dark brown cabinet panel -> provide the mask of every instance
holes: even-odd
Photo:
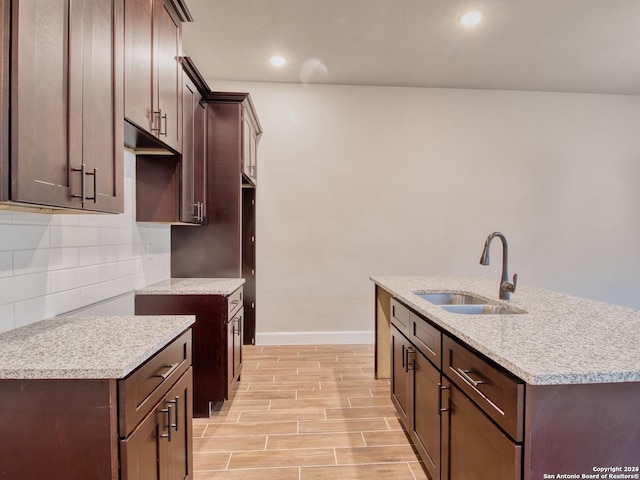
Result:
[[[518,480],[522,478],[521,469],[522,455],[521,446],[515,443],[491,422],[476,405],[453,384],[444,380],[443,403],[447,411],[443,414],[443,445],[447,446],[442,453],[442,479],[451,480]]]
[[[392,372],[391,381],[391,398],[398,412],[399,417],[408,431],[410,431],[410,416],[413,402],[412,393],[411,376],[409,372],[408,359],[412,354],[411,344],[397,329],[393,324],[391,327],[391,368]]]
[[[175,152],[182,152],[182,70],[180,59],[182,54],[181,33],[181,22],[191,18],[185,18],[185,9],[168,0],[125,0],[125,23],[124,116],[131,123],[158,139]],[[135,148],[139,145],[128,145]]]
[[[196,321],[193,325],[193,415],[197,417],[209,417],[214,404],[228,400],[241,373],[242,344],[238,344],[237,338],[242,329],[242,301],[232,304],[235,298],[242,295],[242,287],[229,296],[216,295],[135,295],[135,315],[196,315]]]
[[[413,417],[410,430],[410,435],[415,447],[418,451],[432,479],[440,478],[441,452],[441,374],[427,359],[421,352],[417,351],[414,356],[415,361],[413,367],[413,392],[414,400],[412,412]]]
[[[10,58],[11,72],[10,151],[4,146],[2,166],[2,201],[15,204],[69,208],[106,212],[123,212],[122,52],[123,48],[123,0],[96,2],[85,0],[29,0],[11,3],[10,23],[3,19],[4,27],[10,25],[11,45]],[[6,15],[9,10],[4,3],[3,10]]]

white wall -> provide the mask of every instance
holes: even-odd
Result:
[[[484,268],[478,262],[485,237],[495,229],[507,234],[510,250],[510,273],[519,273],[519,282],[640,309],[640,97],[528,92],[209,82],[214,90],[250,91],[265,132],[259,146],[259,172],[257,238],[257,325],[259,342],[287,341],[286,331],[293,342],[320,339],[330,341],[351,340],[373,329],[373,287],[369,275],[428,275],[467,274],[495,278],[498,289],[501,253],[498,241],[492,248],[492,264]]]
[[[170,232],[168,226],[136,223],[134,214],[135,192],[135,156],[125,150],[125,213],[118,215],[48,215],[0,210],[0,332],[8,330],[123,294],[141,286],[168,278],[170,274]],[[129,299],[126,306],[119,300],[118,309],[130,308],[133,314],[133,301]]]

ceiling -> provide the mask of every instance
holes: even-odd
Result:
[[[183,24],[183,45],[186,55],[191,56],[204,77],[211,83],[217,80],[391,86],[526,90],[640,95],[640,0],[185,0],[195,22]],[[475,27],[465,28],[458,23],[458,16],[469,8],[481,8],[485,13],[484,21]],[[278,70],[268,64],[268,55],[282,53],[290,61]]]

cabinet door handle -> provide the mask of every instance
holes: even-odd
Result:
[[[484,380],[475,380],[471,378],[469,374],[474,373],[473,370],[464,370],[460,368],[457,368],[456,370],[460,377],[466,382],[475,388],[482,384],[488,383]]]
[[[167,378],[179,367],[180,363],[179,362],[171,365],[167,365],[161,368],[166,368],[170,369],[168,370],[164,373],[157,373],[152,376],[161,378],[164,380]]]
[[[172,405],[167,405],[167,408],[159,410],[160,413],[167,413],[167,433],[165,434],[160,434],[160,438],[167,438],[170,443],[172,440],[172,433],[171,429],[172,425],[172,415],[171,413],[172,409]]]
[[[87,186],[83,187],[85,191],[85,200],[93,200],[94,204],[97,203],[97,168],[93,168],[93,172],[84,172],[85,177],[86,175],[93,176],[93,188],[94,192],[93,197],[86,197],[86,187]],[[87,183],[83,179],[83,184]]]
[[[71,170],[75,172],[80,172],[81,178],[81,195],[72,195],[73,198],[80,198],[82,204],[87,200],[86,193],[86,182],[85,178],[86,172],[86,166],[83,162],[79,168],[72,168]]]
[[[448,390],[451,388],[449,387],[444,385],[440,382],[439,384],[438,382],[439,391],[439,395],[438,399],[439,403],[438,410],[439,410],[439,414],[449,411],[449,408],[444,408],[443,405],[442,397],[444,393],[443,392],[444,390]]]
[[[166,403],[169,403],[175,405],[175,412],[174,417],[175,423],[170,423],[170,427],[173,427],[177,432],[179,429],[179,396],[176,396],[174,400],[170,400]]]
[[[165,115],[161,115],[161,120],[164,120],[164,124],[165,126],[164,133],[161,128],[162,124],[162,122],[160,122],[159,129],[159,135],[161,135],[165,137],[167,137],[168,129],[167,114],[163,114]]]
[[[407,358],[405,368],[405,372],[409,373],[409,370],[414,370],[415,368],[415,363],[414,365],[415,360],[412,358],[410,361],[409,355],[410,355],[414,356],[415,352],[412,347],[408,347],[406,350],[406,354]]]

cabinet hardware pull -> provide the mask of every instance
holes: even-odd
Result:
[[[72,195],[73,198],[80,198],[83,205],[87,198],[86,195],[86,182],[85,177],[86,171],[86,167],[84,163],[82,163],[80,167],[81,168],[72,168],[71,170],[75,172],[80,172],[81,176],[81,194],[79,195]]]
[[[415,361],[414,359],[410,360],[408,355],[410,355],[414,356],[415,352],[411,347],[408,347],[406,351],[407,353],[407,359],[405,368],[405,372],[409,373],[409,370],[414,370],[415,368]]]
[[[161,123],[162,113],[161,108],[160,110],[152,112],[152,125],[150,129],[151,131],[155,132],[159,135],[160,135],[161,127]],[[157,125],[157,127],[154,126]]]
[[[97,203],[97,168],[93,168],[93,172],[84,172],[85,177],[86,175],[93,176],[93,186],[94,192],[93,197],[86,197],[86,186],[85,189],[85,200],[93,200],[94,204]],[[83,184],[85,183],[83,180]]]
[[[172,422],[172,415],[171,413],[172,409],[172,405],[167,405],[167,408],[159,410],[160,413],[167,413],[167,433],[165,434],[160,434],[160,438],[167,438],[170,443],[172,440],[172,434],[171,430]]]
[[[164,373],[158,373],[152,376],[161,378],[164,380],[167,378],[179,367],[180,363],[179,362],[171,365],[166,365],[161,368],[166,368],[170,369],[168,370]]]
[[[173,427],[177,432],[179,429],[179,396],[176,396],[174,400],[169,400],[168,403],[175,405],[175,412],[174,417],[175,423],[171,423],[169,427]]]
[[[476,373],[472,371],[474,370],[464,370],[460,368],[457,368],[456,370],[460,377],[472,386],[477,388],[479,385],[488,383],[484,380],[476,380],[472,379],[469,375],[471,373]]]
[[[161,121],[159,127],[159,135],[163,135],[163,136],[167,137],[168,129],[167,114],[163,114],[165,115],[161,115],[161,119],[164,119],[165,127],[165,129],[163,133],[161,129],[162,123]]]

